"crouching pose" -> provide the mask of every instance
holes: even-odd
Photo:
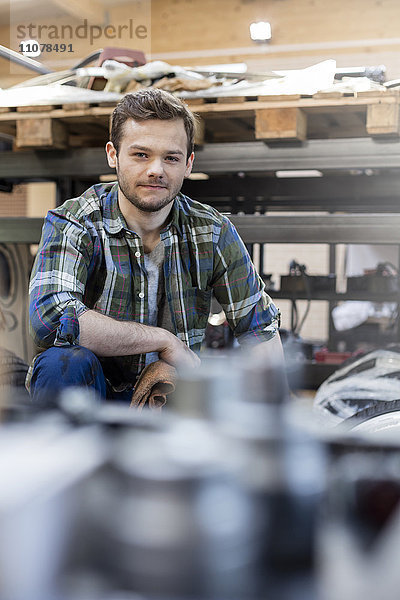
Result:
[[[190,199],[180,192],[183,181],[192,172],[195,118],[183,102],[166,92],[156,89],[146,89],[124,97],[112,113],[111,139],[106,146],[108,164],[116,170],[117,182],[96,185],[47,214],[30,282],[30,326],[35,342],[43,351],[35,357],[28,374],[27,386],[34,401],[47,394],[55,395],[65,387],[78,385],[95,389],[105,399],[130,400],[136,380],[146,365],[160,359],[173,366],[199,364],[198,354],[204,335],[213,293],[224,310],[229,325],[241,345],[264,345],[267,356],[283,357],[278,331],[278,311],[268,295],[232,222],[213,208]]]

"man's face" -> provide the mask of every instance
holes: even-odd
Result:
[[[157,212],[172,202],[175,197],[181,189],[184,178],[190,174],[194,157],[193,153],[187,160],[187,137],[182,119],[164,120],[153,119],[144,121],[137,121],[130,119],[124,125],[118,156],[111,142],[106,145],[109,166],[116,168],[119,187],[124,197],[135,207],[145,212]]]

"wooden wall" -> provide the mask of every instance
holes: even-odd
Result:
[[[217,0],[152,0],[153,36],[153,51],[158,52],[168,52],[172,50],[201,49],[251,46],[248,30],[249,22],[266,19],[272,24],[273,38],[270,48],[272,52],[275,45],[351,40],[360,40],[368,38],[387,38],[399,36],[400,12],[400,3],[396,0],[330,0]]]
[[[271,69],[303,67],[328,58],[337,59],[338,66],[373,65],[386,64],[389,78],[396,78],[400,73],[400,4],[399,0],[294,0],[141,0],[117,4],[111,0],[92,0],[79,4],[77,0],[65,3],[69,12],[65,13],[58,0],[32,0],[33,11],[29,11],[29,21],[25,21],[27,12],[17,12],[18,3],[11,4],[11,47],[15,48],[19,45],[15,33],[15,25],[36,21],[41,24],[56,24],[69,23],[76,26],[87,16],[92,24],[119,26],[133,20],[135,26],[139,24],[146,26],[149,32],[146,39],[129,39],[126,34],[119,39],[107,39],[102,37],[91,45],[89,39],[73,39],[74,55],[50,53],[42,59],[53,69],[67,68],[95,48],[110,45],[135,47],[144,50],[150,59],[163,59],[173,64],[194,65],[245,61],[253,69]],[[259,45],[251,41],[249,35],[249,23],[258,20],[270,20],[272,27],[273,38],[269,44]],[[7,62],[0,58],[0,87],[29,76],[29,72],[13,67],[11,71]],[[0,43],[10,44],[10,20],[0,13]]]
[[[386,64],[389,76],[394,78],[400,74],[400,2],[396,0],[306,0],[214,0],[152,0],[152,50],[156,58],[167,57],[170,62],[175,61],[185,65],[244,61],[254,69],[294,68],[303,67],[328,58],[335,58],[340,66],[373,65]],[[265,45],[252,42],[249,36],[249,23],[259,20],[267,20],[272,24],[272,41]]]

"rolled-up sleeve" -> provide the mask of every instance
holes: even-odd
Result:
[[[234,226],[226,217],[215,249],[213,279],[211,284],[216,298],[223,308],[229,325],[241,345],[253,345],[271,339],[278,331],[280,316],[279,310],[266,292],[264,283],[256,271],[245,246]]]
[[[29,302],[30,332],[36,344],[40,347],[45,348],[55,345],[68,345],[76,343],[79,337],[79,324],[78,317],[88,309],[83,302],[89,265],[93,248],[93,243],[87,231],[77,220],[50,210],[45,220],[42,232],[42,237],[32,270],[29,289]]]

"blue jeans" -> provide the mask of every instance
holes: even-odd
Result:
[[[102,399],[130,402],[132,396],[133,388],[119,393],[112,390],[105,378],[101,364],[97,356],[85,347],[79,346],[67,346],[65,347],[52,347],[46,350],[35,359],[30,386],[30,395],[34,402],[48,402],[52,403],[65,388],[78,386],[93,390]]]

